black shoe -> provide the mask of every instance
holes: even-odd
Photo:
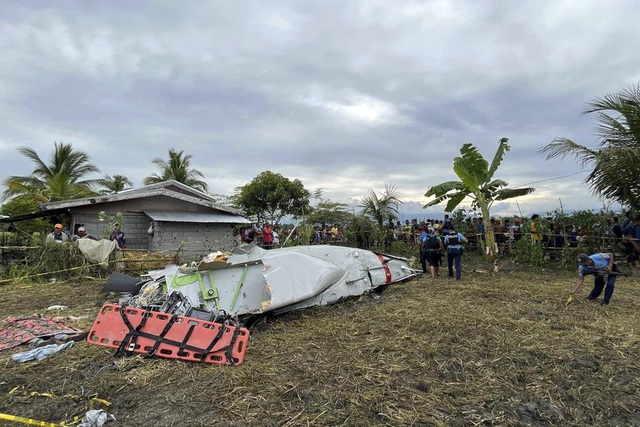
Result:
[[[601,304],[603,307],[608,305],[610,303],[603,301],[602,300]]]

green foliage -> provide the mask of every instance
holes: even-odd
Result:
[[[322,198],[322,194],[320,188],[314,192],[314,196],[316,202],[312,209],[311,213],[306,217],[306,221],[310,224],[337,224],[344,225],[349,223],[355,215],[351,212],[347,211],[348,205],[344,203],[336,202],[332,202],[331,200]]]
[[[6,189],[3,195],[5,199],[17,196],[26,195],[38,196],[42,201],[56,201],[87,197],[95,194],[93,189],[100,181],[95,179],[84,179],[89,173],[98,172],[98,168],[90,163],[88,155],[80,151],[74,150],[71,144],[55,143],[55,149],[49,163],[45,163],[33,149],[25,147],[18,149],[22,154],[37,165],[29,176],[11,176],[4,181]]]
[[[530,187],[514,189],[505,188],[509,183],[498,179],[492,179],[502,161],[505,153],[510,150],[507,138],[502,138],[490,165],[471,143],[464,144],[460,150],[461,156],[454,159],[453,170],[461,181],[449,181],[430,187],[424,196],[436,198],[423,206],[426,208],[447,201],[445,212],[451,212],[467,197],[472,197],[473,205],[478,207],[482,214],[486,235],[486,245],[491,249],[487,253],[487,259],[492,260],[497,254],[494,249],[495,238],[490,220],[490,208],[494,202],[529,194],[536,189]]]
[[[208,185],[201,179],[205,176],[199,171],[190,167],[190,161],[193,155],[184,155],[184,151],[178,151],[173,148],[169,150],[169,157],[168,162],[158,157],[152,161],[160,170],[160,174],[155,174],[145,178],[142,182],[146,185],[163,182],[169,180],[173,180],[181,183],[200,191],[205,192],[208,190]]]
[[[133,187],[133,183],[125,176],[116,174],[112,176],[107,175],[100,181],[100,185],[104,188],[99,193],[105,195],[117,193]]]
[[[364,249],[368,249],[372,247],[374,243],[374,237],[376,230],[375,225],[370,220],[363,216],[355,216],[351,221],[349,225],[345,230],[345,234],[350,246],[353,246]]]
[[[2,277],[19,281],[25,280],[30,282],[37,281],[49,281],[54,278],[58,280],[90,275],[95,277],[95,267],[87,262],[85,258],[75,244],[69,243],[57,243],[43,240],[38,247],[25,250],[19,262],[11,264],[8,269],[2,271]]]
[[[420,257],[419,250],[415,246],[413,247],[409,245],[402,241],[398,240],[399,241],[393,241],[390,246],[389,251],[388,249],[389,254],[403,257],[407,258],[416,257]]]
[[[464,208],[458,208],[452,212],[451,217],[454,223],[456,230],[464,232],[465,228],[465,221],[468,216],[468,213],[475,212],[475,211],[468,210]]]
[[[376,240],[378,245],[382,246],[389,231],[387,227],[388,223],[397,219],[399,206],[402,203],[398,197],[398,193],[394,186],[390,184],[385,184],[385,190],[378,196],[374,190],[369,190],[369,193],[359,202],[362,209],[362,216],[366,217],[376,224]]]
[[[107,228],[103,228],[102,234],[104,239],[109,239],[114,227],[116,223],[121,225],[120,226],[124,226],[124,217],[122,212],[118,212],[113,216],[107,215],[105,211],[100,211],[98,214],[98,218],[100,222],[104,222]]]
[[[299,217],[311,211],[309,191],[305,189],[301,181],[296,179],[292,181],[280,174],[269,171],[264,171],[254,178],[249,184],[235,189],[235,193],[233,197],[234,205],[246,212],[248,216],[257,218],[259,222],[267,222],[278,224],[283,217],[288,215]]]
[[[564,270],[571,271],[569,270],[573,270],[577,269],[576,260],[577,255],[582,251],[578,248],[574,248],[569,246],[568,241],[566,241],[561,254],[559,263],[559,267]]]
[[[526,235],[516,242],[512,257],[513,261],[520,264],[538,268],[544,266],[546,262],[544,255],[544,249],[540,242],[533,244],[530,235]]]
[[[640,209],[640,182],[637,178],[640,174],[640,83],[630,88],[592,101],[584,113],[597,113],[598,130],[597,135],[599,139],[598,148],[592,149],[566,138],[558,138],[540,149],[539,153],[546,153],[546,159],[560,157],[573,156],[584,168],[591,167],[592,171],[584,180],[594,193],[605,199],[618,202],[636,210]]]
[[[19,196],[8,201],[3,204],[0,210],[0,214],[12,217],[38,212],[40,209],[39,202],[30,196]],[[34,233],[41,233],[46,231],[51,226],[44,219],[38,218],[39,219],[26,220],[15,224],[16,229],[19,230],[18,233],[25,233],[30,235]]]
[[[597,148],[593,149],[577,143],[567,138],[558,138],[540,149],[540,153],[547,153],[547,159],[559,157],[573,156],[584,167],[594,168],[584,181],[594,193],[605,199],[617,202],[636,210],[640,209],[640,182],[637,177],[640,173],[640,83],[628,89],[596,99],[589,104],[584,113],[597,113],[599,143]]]

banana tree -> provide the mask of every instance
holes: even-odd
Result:
[[[510,150],[507,138],[501,138],[497,151],[490,165],[470,142],[465,144],[460,149],[461,156],[454,159],[453,170],[461,181],[449,181],[430,187],[425,194],[426,197],[436,197],[431,201],[423,206],[425,208],[439,204],[443,201],[447,201],[445,212],[451,212],[467,197],[473,198],[473,204],[481,210],[485,232],[486,246],[486,259],[492,261],[497,257],[498,251],[492,224],[490,220],[490,209],[494,202],[521,196],[532,193],[535,189],[530,187],[510,189],[507,182],[497,179],[492,179],[502,161],[505,153]]]

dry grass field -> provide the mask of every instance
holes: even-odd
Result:
[[[564,305],[567,289],[576,277],[547,266],[544,271],[526,271],[509,264],[497,275],[482,272],[479,262],[466,257],[462,282],[424,277],[389,286],[381,293],[276,317],[266,317],[254,324],[244,363],[235,367],[200,364],[142,357],[114,357],[114,350],[82,343],[39,362],[16,363],[8,357],[24,347],[0,352],[0,413],[59,423],[85,413],[93,396],[112,402],[107,409],[117,417],[112,426],[415,426],[640,426],[640,279],[619,277],[612,303],[606,308],[585,299],[593,280],[589,278],[571,306]],[[3,316],[43,313],[52,303],[70,306],[62,315],[82,317],[67,324],[89,330],[101,304],[118,299],[101,293],[102,281],[42,283],[0,286],[0,312]]]

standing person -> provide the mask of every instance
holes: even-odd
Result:
[[[272,246],[275,250],[276,249],[279,247],[280,240],[279,242],[279,234],[278,229],[279,231],[279,227],[278,225],[274,225],[272,232],[273,239]]]
[[[250,244],[255,240],[255,235],[256,235],[253,223],[248,227],[246,228],[245,233],[245,237],[244,241],[245,243]]]
[[[48,235],[47,236],[46,240],[58,243],[61,243],[68,242],[69,239],[67,235],[63,232],[63,228],[62,224],[58,223],[54,225],[54,231]]]
[[[273,233],[269,223],[265,223],[263,226],[262,230],[263,238],[263,245],[264,249],[272,249],[273,245]]]
[[[640,269],[640,242],[638,238],[638,235],[640,231],[640,215],[636,215],[628,225],[623,230],[622,242],[626,248],[627,261],[629,265]]]
[[[532,215],[530,224],[531,238],[533,243],[541,242],[541,238],[539,232],[540,232],[540,228],[539,221],[538,222],[539,215],[537,214],[533,214],[535,215]]]
[[[115,223],[113,231],[111,232],[110,239],[111,240],[116,242],[116,248],[119,250],[123,250],[127,248],[126,244],[125,233],[121,231],[121,227],[119,223]]]
[[[594,300],[600,296],[605,285],[604,276],[606,273],[607,277],[606,287],[603,300],[601,305],[608,305],[613,294],[616,278],[616,274],[607,274],[617,272],[617,267],[614,262],[614,257],[612,253],[597,253],[590,256],[583,254],[577,255],[577,261],[579,264],[579,276],[575,285],[571,288],[569,298],[566,303],[570,303],[573,299],[573,296],[582,285],[586,274],[595,274],[594,286],[591,292],[587,298],[589,300]]]
[[[448,214],[444,214],[444,221],[442,222],[441,229],[442,233],[446,235],[449,234],[450,231],[455,229],[453,221]]]
[[[455,262],[456,276],[456,280],[461,280],[461,261],[463,253],[462,249],[464,244],[468,242],[464,235],[456,231],[455,228],[451,228],[449,234],[445,235],[444,241],[447,251],[447,257],[449,276],[451,279],[453,276],[453,266]]]
[[[423,272],[426,272],[426,262],[429,262],[429,269],[432,279],[435,279],[439,272],[439,267],[441,255],[444,249],[442,240],[438,234],[438,230],[430,229],[428,231],[424,231],[420,237],[421,259],[421,263]]]
[[[98,240],[97,238],[90,234],[88,234],[85,227],[82,226],[77,229],[76,233],[71,240],[76,241],[83,238],[94,240]]]

